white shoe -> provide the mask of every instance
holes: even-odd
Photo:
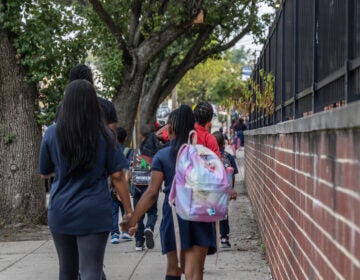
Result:
[[[122,235],[122,239],[128,241],[134,240],[133,239],[127,232],[123,232]]]

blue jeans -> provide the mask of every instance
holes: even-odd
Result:
[[[137,232],[135,233],[135,237],[136,241],[143,243],[145,240],[144,236],[144,232],[145,228],[150,228],[153,232],[157,219],[157,213],[158,209],[157,204],[157,199],[154,203],[146,213],[147,217],[146,225],[144,225],[144,221],[145,215],[142,216],[139,220],[137,224],[138,226]],[[133,203],[135,208],[137,204],[143,194],[146,190],[148,186],[138,186],[132,185],[132,189]]]
[[[122,202],[118,200],[114,194],[112,192],[112,228],[111,235],[115,233],[118,234],[120,234],[119,227],[119,208],[120,208],[122,216],[126,213],[125,212]]]
[[[244,134],[242,130],[238,130],[240,131],[237,131],[237,135],[240,140],[240,146],[243,147],[244,145]]]

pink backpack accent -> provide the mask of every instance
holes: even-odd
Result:
[[[178,153],[176,163],[176,171],[169,197],[169,203],[175,207],[176,212],[182,219],[186,220],[202,222],[214,222],[225,219],[227,215],[229,200],[231,189],[227,177],[227,173],[221,160],[214,152],[202,145],[196,144],[196,134],[193,130],[189,136],[188,144],[182,145]],[[194,134],[194,140],[195,144],[190,144],[190,136]]]

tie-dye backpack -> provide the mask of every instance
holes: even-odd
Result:
[[[169,197],[170,204],[174,206],[177,214],[185,220],[204,222],[213,222],[225,219],[227,215],[228,206],[231,189],[228,182],[227,175],[224,165],[221,160],[214,152],[202,145],[196,144],[196,132],[192,131],[189,137],[188,144],[184,144],[179,150],[176,162],[176,171]],[[190,137],[193,133],[194,135],[194,144],[190,144]]]

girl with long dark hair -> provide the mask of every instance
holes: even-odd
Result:
[[[121,224],[124,231],[131,229],[135,226],[137,221],[156,200],[164,182],[163,192],[165,193],[164,203],[162,208],[163,216],[160,227],[160,232],[162,251],[167,257],[166,280],[177,280],[181,278],[182,271],[184,271],[186,279],[199,280],[203,278],[203,271],[206,254],[210,251],[215,251],[216,245],[215,237],[212,223],[204,223],[187,221],[182,219],[178,216],[179,227],[181,240],[182,264],[182,269],[178,268],[174,227],[171,207],[169,206],[168,198],[175,173],[176,159],[178,151],[182,145],[188,141],[189,133],[194,127],[195,122],[193,112],[189,106],[183,105],[170,114],[168,120],[168,132],[170,140],[170,144],[156,153],[153,159],[151,170],[152,170],[150,184],[135,208],[133,214],[128,221]]]
[[[59,259],[59,279],[76,279],[79,271],[82,279],[100,279],[101,275],[107,238],[112,228],[112,202],[107,180],[109,175],[117,192],[121,198],[127,214],[130,215],[132,211],[127,183],[122,170],[128,166],[127,161],[109,128],[105,124],[93,85],[85,80],[75,80],[67,86],[56,124],[50,126],[46,131],[41,144],[39,164],[39,172],[44,179],[55,175],[51,189],[48,210],[48,221]]]

